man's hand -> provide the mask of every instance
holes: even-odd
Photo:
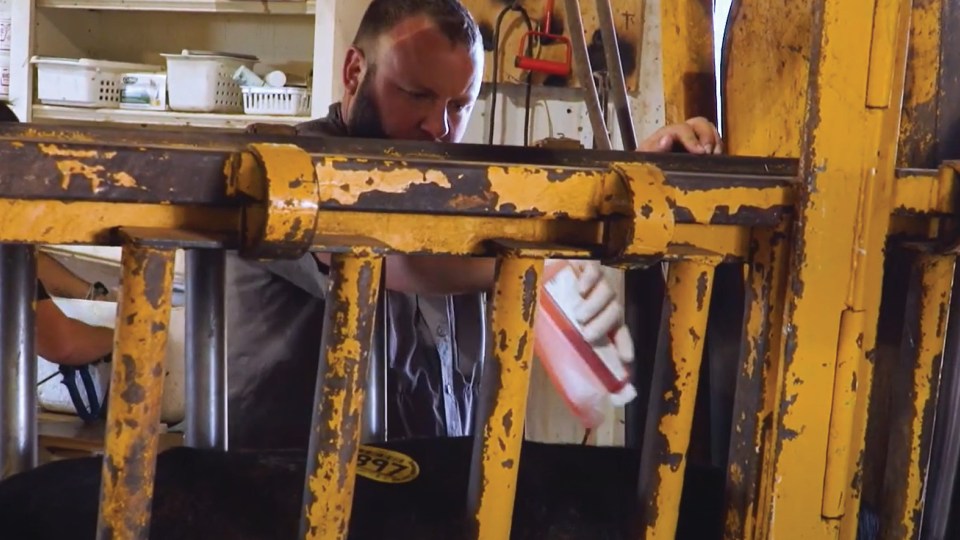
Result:
[[[677,144],[691,154],[721,154],[723,150],[721,137],[716,127],[704,117],[694,117],[685,122],[666,126],[658,130],[639,145],[638,151],[645,152],[670,152]]]
[[[606,336],[611,336],[622,362],[629,363],[634,360],[634,344],[624,320],[624,308],[618,300],[616,293],[598,261],[571,261],[579,274],[578,291],[584,299],[575,312],[576,319],[583,327],[583,335],[588,342],[596,343]]]

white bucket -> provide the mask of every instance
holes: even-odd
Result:
[[[8,98],[10,93],[10,80],[11,76],[10,57],[9,52],[0,52],[0,98]]]

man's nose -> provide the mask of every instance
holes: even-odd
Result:
[[[439,141],[448,135],[450,130],[449,125],[449,117],[446,105],[442,104],[434,108],[422,122],[421,127],[432,139]]]

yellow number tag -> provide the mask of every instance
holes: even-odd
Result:
[[[371,480],[386,483],[392,483],[396,484],[410,482],[419,476],[419,465],[411,458],[401,453],[384,449],[364,445],[360,445],[358,455],[357,474]]]

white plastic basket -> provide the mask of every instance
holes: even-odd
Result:
[[[172,110],[190,112],[239,113],[243,111],[243,98],[240,86],[232,78],[233,73],[242,65],[252,69],[257,60],[253,57],[222,55],[214,53],[200,53],[185,51],[181,54],[163,54],[167,61],[167,77],[169,106]]]
[[[10,80],[11,74],[10,57],[9,53],[4,52],[0,52],[0,98],[8,98],[10,93]]]
[[[289,87],[285,88],[261,87],[242,87],[244,113],[254,115],[303,116],[309,114],[310,104],[310,94],[306,88]]]
[[[33,57],[30,62],[37,65],[37,87],[38,99],[42,104],[95,108],[118,108],[121,96],[123,74],[130,71],[145,72],[157,72],[163,70],[160,66],[86,59],[75,59],[44,57]]]

